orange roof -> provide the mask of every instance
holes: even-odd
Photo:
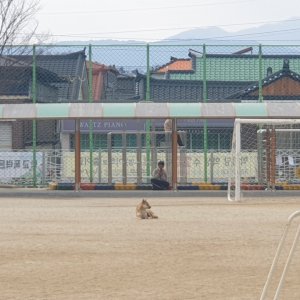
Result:
[[[164,73],[170,71],[192,71],[192,60],[190,59],[175,59],[161,67],[156,70],[157,73]]]

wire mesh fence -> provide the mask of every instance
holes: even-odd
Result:
[[[160,160],[165,162],[168,179],[172,181],[172,141],[171,132],[164,129],[165,120],[150,120],[150,130],[146,130],[147,120],[106,120],[94,119],[91,124],[90,120],[80,120],[81,181],[88,183],[92,182],[103,184],[126,183],[149,184],[153,172]],[[20,126],[10,133],[12,140],[18,140],[18,146],[13,149],[1,149],[0,170],[0,184],[12,184],[29,186],[36,185],[46,185],[52,182],[59,182],[74,183],[75,177],[76,128],[75,120],[66,120],[42,120],[36,121],[35,131],[36,139],[32,140],[33,130],[32,121],[23,120],[6,122],[10,125],[17,121]],[[232,131],[232,127],[222,128],[217,120],[210,120],[208,124],[212,126],[219,126],[209,128],[207,141],[208,145],[206,154],[204,150],[204,132],[203,121],[195,120],[178,120],[177,171],[177,179],[180,184],[208,181],[213,182],[226,182],[226,172],[227,156],[230,150]]]
[[[93,120],[94,130],[91,146],[89,128],[86,124],[90,120],[82,120],[80,125],[81,181],[86,183],[91,182],[103,184],[126,183],[146,184],[150,182],[153,171],[157,166],[158,161],[164,160],[168,179],[172,180],[172,167],[173,165],[171,133],[162,129],[164,120],[151,120],[150,131],[145,130],[147,120],[135,120],[134,125],[131,120],[115,121],[109,121],[114,130],[102,130],[108,125],[101,120]],[[76,141],[75,122],[68,120],[51,120],[56,124],[53,136],[57,137],[56,143],[39,138],[39,131],[43,133],[43,126],[49,129],[48,121],[38,121],[36,145],[33,150],[31,142],[22,144],[23,149],[1,149],[0,170],[0,183],[30,186],[35,185],[46,185],[52,182],[60,182],[75,183],[75,159]],[[273,127],[254,124],[247,124],[242,127],[241,134],[240,175],[244,183],[269,187],[276,184],[299,184],[299,126],[284,125],[284,119],[279,126]],[[201,182],[226,184],[230,175],[230,168],[234,159],[231,154],[232,133],[231,121],[226,127],[221,127],[217,120],[209,120],[205,147],[204,121],[194,120],[178,120],[178,135],[181,139],[177,146],[177,183],[182,184],[201,183]],[[20,133],[12,131],[12,138],[19,137]],[[122,126],[128,128],[138,128],[135,130],[119,130]],[[32,125],[32,121],[20,121]],[[146,143],[149,134],[150,144]],[[47,133],[46,129],[42,136]]]
[[[124,44],[120,45],[39,45],[20,47],[5,47],[0,57],[0,104],[9,103],[18,105],[19,109],[26,109],[25,103],[100,102],[111,102],[115,103],[147,101],[158,102],[229,102],[296,101],[300,95],[300,47],[295,45],[278,46],[260,45],[193,45]],[[120,120],[81,120],[81,149],[82,181],[106,183],[121,182],[147,183],[159,159],[166,161],[168,176],[171,176],[171,145],[164,132],[163,120],[139,120],[124,122]],[[74,120],[29,120],[6,120],[0,122],[1,160],[0,164],[2,183],[45,184],[52,180],[74,182],[74,173],[75,125]],[[177,130],[183,132],[184,146],[178,148],[178,183],[204,182],[226,182],[226,168],[230,159],[228,152],[231,147],[233,120],[204,120],[177,120]],[[22,153],[32,157],[30,170],[25,180],[15,178],[22,178],[23,174],[6,177],[6,173],[18,168],[19,160],[23,162]],[[44,157],[42,179],[38,179],[38,160],[40,156]],[[122,137],[122,132],[126,132],[126,138]]]
[[[141,100],[149,100],[159,102],[239,101],[288,100],[296,99],[299,92],[295,81],[299,79],[300,67],[300,47],[295,45],[277,46],[257,45],[135,45],[83,45],[75,46],[53,45],[44,45],[21,47],[6,47],[1,56],[0,64],[1,68],[1,96],[12,96],[20,102],[40,102],[44,103],[59,102],[93,101],[110,102],[133,102]],[[281,84],[289,85],[289,88],[274,89],[274,81]]]

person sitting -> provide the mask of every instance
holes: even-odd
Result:
[[[153,187],[153,190],[168,190],[170,185],[169,186],[169,182],[167,180],[167,174],[165,170],[164,169],[164,161],[160,161],[158,162],[158,166],[153,172],[153,176],[151,179],[151,183]]]

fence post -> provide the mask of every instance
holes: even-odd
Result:
[[[258,82],[259,90],[259,101],[260,103],[263,102],[262,87],[262,81],[263,77],[262,70],[262,46],[263,45],[259,44],[259,84]],[[258,140],[258,146],[259,162],[259,183],[262,183],[263,179],[262,173],[263,169],[262,166],[263,164],[261,155],[263,151],[263,142],[261,136]],[[262,127],[260,124],[258,128],[261,129]]]
[[[102,171],[102,160],[101,149],[99,149],[98,152],[98,182],[101,183],[102,179],[101,175]]]
[[[182,183],[187,183],[187,152],[186,148],[187,144],[187,136],[186,131],[182,131],[181,134],[181,135],[183,138],[183,142],[185,146],[186,147],[180,147],[180,151],[179,149],[180,155],[180,177],[179,182]],[[180,134],[179,131],[178,133]]]
[[[136,136],[137,138],[137,150],[136,154],[137,160],[137,184],[141,184],[142,182],[142,139],[141,134],[139,131]]]
[[[204,120],[204,126],[203,130],[204,130],[203,138],[204,162],[204,182],[207,182],[208,180],[208,168],[207,164],[208,160],[208,137],[207,120]],[[206,46],[207,45],[203,44],[203,102],[206,103],[207,101],[207,91],[206,64]]]
[[[263,77],[262,72],[262,46],[263,45],[259,44],[259,102],[263,102],[262,85],[262,81]]]
[[[126,133],[124,132],[122,132],[122,181],[125,186],[127,183],[127,146],[126,148],[127,144]]]
[[[214,163],[213,150],[210,154],[210,182],[213,183],[214,179],[213,181],[214,171]]]
[[[176,190],[177,188],[177,124],[176,119],[173,119],[172,122],[172,184],[173,190]]]
[[[151,166],[153,171],[156,167],[157,163],[157,155],[156,140],[156,136],[155,132],[152,127],[151,134]]]
[[[150,153],[151,149],[151,138],[150,134],[151,124],[151,120],[146,120],[146,165],[147,181],[149,181],[150,175],[151,173],[150,168],[151,158]],[[150,101],[150,54],[150,45],[148,44],[146,45],[147,65],[146,85],[146,101]]]
[[[32,142],[33,160],[32,164],[33,174],[33,187],[37,187],[37,170],[36,153],[37,133],[37,131],[36,120],[32,120]],[[37,98],[36,91],[36,45],[33,45],[33,51],[32,56],[33,54],[32,61],[32,103],[36,103]]]
[[[241,124],[240,122],[236,120],[235,129],[235,135],[236,133],[235,139],[236,143],[235,148],[235,201],[240,201],[241,199],[240,174],[240,160],[241,154],[240,156],[241,148]]]
[[[108,164],[107,169],[108,167],[108,184],[111,185],[112,183],[112,151],[112,135],[110,131],[107,135],[107,153],[108,160],[107,158]]]
[[[80,119],[76,119],[75,122],[75,190],[78,191],[80,190],[81,174],[81,152],[80,133]]]
[[[90,173],[89,175],[91,184],[93,181],[93,150],[94,146],[93,135],[93,120],[89,120],[89,148],[90,166],[89,164],[90,169]],[[92,103],[93,101],[93,75],[92,71],[93,66],[92,61],[92,46],[93,45],[89,44],[89,64],[88,83],[89,83],[88,88],[88,97],[89,103]]]
[[[47,171],[46,162],[46,155],[44,150],[42,153],[42,168],[41,181],[42,185],[44,185],[46,181],[46,169]],[[48,160],[48,156],[47,154],[47,158]]]

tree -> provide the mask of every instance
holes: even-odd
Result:
[[[8,46],[23,45],[27,45],[37,40],[37,35],[36,34],[38,26],[38,22],[35,18],[36,13],[39,11],[39,4],[40,0],[0,0],[0,55],[4,54],[21,53],[20,47],[6,47]]]

